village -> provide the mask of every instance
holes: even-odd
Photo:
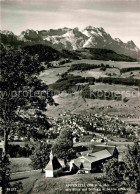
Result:
[[[122,121],[117,118],[113,118],[107,115],[92,115],[94,114],[76,115],[77,114],[72,115],[66,112],[67,113],[60,114],[61,117],[57,119],[50,118],[53,126],[49,129],[48,136],[50,138],[53,137],[52,133],[56,133],[56,136],[60,134],[60,131],[64,128],[68,128],[72,131],[73,137],[73,145],[76,152],[76,158],[70,161],[69,166],[69,171],[66,173],[72,173],[72,172],[80,174],[87,173],[94,173],[101,172],[103,163],[112,158],[115,158],[121,162],[123,161],[124,154],[121,148],[126,149],[126,146],[130,144],[131,146],[134,139],[139,139],[139,125],[134,125],[126,123]],[[55,170],[53,174],[53,155],[51,151],[50,160],[48,164],[45,169],[46,177],[57,175]],[[58,168],[62,167],[59,162]],[[54,160],[59,160],[54,157]],[[50,142],[49,138],[48,140],[46,141]],[[61,172],[63,171],[59,171],[59,173]],[[55,167],[54,168],[56,171]]]
[[[59,136],[59,135],[63,129],[67,129],[71,131],[72,135],[73,148],[76,154],[75,157],[69,160],[68,167],[66,170],[68,174],[77,173],[96,173],[102,171],[102,164],[111,158],[115,158],[121,162],[124,156],[124,150],[126,150],[128,145],[132,145],[135,139],[139,140],[140,133],[139,129],[139,125],[135,124],[126,123],[122,121],[118,118],[111,117],[107,115],[91,114],[80,115],[78,114],[72,114],[68,112],[64,112],[63,114],[60,114],[60,117],[55,119],[49,116],[49,121],[51,124],[51,126],[47,132],[47,137],[44,141],[52,146]],[[63,160],[55,156],[51,150],[50,152],[49,161],[45,168],[46,177],[53,177],[57,175],[62,173],[62,169],[65,168],[65,164]],[[17,134],[18,135],[14,135],[10,144],[19,144],[25,141],[28,138],[24,137],[24,138]],[[1,155],[3,146],[2,141],[1,140],[0,148],[1,146]],[[29,141],[34,142],[31,136]],[[57,172],[56,174],[56,170],[60,170]]]
[[[127,138],[127,140],[133,140],[133,138],[138,138],[139,140],[139,133],[140,133],[138,124],[132,124],[122,121],[117,117],[112,117],[108,115],[103,114],[94,114],[96,115],[90,114],[81,115],[77,114],[70,114],[69,112],[61,114],[60,115],[62,116],[56,119],[50,118],[52,125],[48,132],[48,135],[51,139],[51,133],[58,135],[62,128],[65,126],[71,129],[75,135],[74,141],[79,141],[79,138],[89,134],[89,140],[91,141],[95,140],[95,142],[100,140],[103,139],[110,141],[112,137],[120,137]],[[97,138],[96,136],[95,134],[97,134]]]

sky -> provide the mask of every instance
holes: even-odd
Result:
[[[1,16],[0,23],[0,30],[9,30],[13,32],[18,35],[24,30],[28,29],[41,30],[55,29],[64,27],[68,27],[72,28],[77,27],[81,30],[90,25],[96,27],[103,27],[107,33],[110,33],[113,38],[119,38],[123,41],[126,42],[132,39],[140,49],[140,0],[0,0],[0,12]]]

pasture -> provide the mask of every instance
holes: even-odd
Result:
[[[97,113],[106,114],[113,116],[119,116],[124,115],[123,117],[128,119],[130,117],[127,115],[130,115],[135,119],[140,122],[140,116],[139,111],[140,113],[140,107],[139,103],[140,101],[138,96],[130,98],[127,102],[111,100],[90,99],[86,99],[82,98],[79,92],[71,93],[73,94],[68,94],[63,92],[63,93],[60,94],[55,96],[54,97],[55,102],[59,104],[58,106],[48,106],[46,114],[49,116],[55,117],[57,118],[62,113],[69,111],[73,114],[75,113],[78,114],[92,113],[95,114]],[[118,86],[112,86],[114,87],[113,90],[115,90],[116,89],[114,88]],[[119,90],[119,88],[115,88],[117,89],[118,92]],[[106,88],[102,86],[98,86],[100,87]],[[121,88],[122,90],[124,89],[122,88]],[[133,92],[133,87],[132,90]]]
[[[63,66],[68,66],[66,65],[71,66],[73,64],[85,63],[90,64],[94,64],[92,65],[96,64],[94,65],[107,64],[111,66],[111,67],[115,67],[121,69],[121,68],[136,67],[140,67],[140,63],[138,62],[130,62],[114,61],[109,61],[97,60],[93,60],[84,59],[80,60],[75,60],[69,63],[67,63]]]
[[[69,68],[68,66],[61,66],[58,68],[53,68],[47,69],[40,74],[40,77],[43,81],[44,82],[49,85],[50,84],[54,83],[55,82],[59,79],[59,77],[61,74],[66,72]]]
[[[10,163],[10,165],[11,173],[20,172],[28,171],[33,169],[30,164],[31,162],[30,158],[10,158],[11,165]]]
[[[96,177],[100,177],[104,174],[99,173],[97,173],[92,174],[77,174],[65,176],[63,176],[56,178],[46,178],[42,176],[42,178],[36,182],[32,191],[32,193],[36,194],[37,193],[45,194],[47,190],[47,193],[56,194],[73,193],[92,193],[93,189],[94,191],[96,190],[95,187],[96,181],[93,179]],[[87,191],[86,189],[87,187]]]

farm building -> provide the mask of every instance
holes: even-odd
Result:
[[[119,152],[118,151],[116,147],[114,146],[96,145],[93,149],[81,152],[80,151],[80,156],[70,162],[70,170],[71,170],[76,167],[80,170],[81,169],[85,171],[86,173],[93,172],[100,172],[102,167],[102,164],[108,160],[112,158],[114,158],[118,159]]]
[[[52,150],[50,154],[50,159],[48,164],[47,165],[45,169],[45,177],[55,177],[60,175],[63,171],[62,166],[58,160],[57,157],[53,156]]]

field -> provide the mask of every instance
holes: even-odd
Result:
[[[127,118],[127,121],[132,120],[133,117],[133,122],[135,122],[135,119],[137,123],[140,123],[140,116],[139,112],[140,112],[139,98],[137,97],[131,98],[128,102],[124,103],[123,101],[107,100],[102,100],[98,99],[92,100],[94,99],[83,99],[79,93],[77,92],[78,93],[70,94],[62,93],[62,94],[55,96],[54,95],[54,100],[60,105],[58,106],[48,106],[46,114],[49,116],[57,117],[61,114],[65,112],[69,112],[69,111],[74,114],[75,113],[80,114],[91,113],[95,113],[93,114],[99,113],[104,114],[102,113],[108,114],[114,116],[120,116],[120,118]]]
[[[121,93],[123,98],[127,97],[128,102],[109,100],[105,100],[95,99],[97,100],[89,99],[83,99],[77,91],[71,94],[68,94],[64,92],[58,95],[54,96],[54,100],[60,105],[48,107],[46,114],[49,116],[58,117],[61,113],[69,111],[72,113],[78,113],[82,114],[86,112],[95,113],[104,113],[109,114],[113,116],[120,116],[121,119],[122,117],[129,122],[129,118],[132,122],[140,123],[140,113],[139,115],[140,107],[140,94],[137,87],[121,85],[117,84],[118,85],[112,84],[112,85],[100,83],[94,83],[96,84],[89,87],[93,89],[97,89]],[[108,64],[111,68],[107,68],[106,71],[101,71],[100,68],[93,69],[85,71],[81,71],[77,70],[70,72],[75,75],[79,75],[83,77],[93,77],[97,78],[102,77],[107,77],[109,73],[114,74],[113,78],[114,77],[121,77],[123,78],[130,77],[130,72],[120,74],[120,69],[125,68],[136,67],[140,67],[140,64],[137,62],[124,62],[108,61],[104,61],[90,60],[85,59],[81,60],[76,60],[65,64],[59,67],[61,68],[56,68],[45,70],[45,72],[41,74],[41,78],[48,84],[53,83],[58,80],[61,74],[65,72],[74,64],[79,64],[84,63],[96,65],[104,64],[104,65]],[[134,78],[140,78],[139,71],[133,71]]]
[[[81,71],[76,70],[71,73],[76,76],[77,75],[81,76],[82,77],[93,77],[97,78],[102,77],[107,77],[107,75],[104,75],[106,74],[98,69],[91,70],[93,69],[90,70],[81,72]]]
[[[140,67],[140,63],[136,62],[127,62],[113,61],[109,61],[97,60],[93,60],[83,59],[81,60],[76,60],[70,63],[65,64],[64,66],[69,65],[67,66],[74,64],[82,63],[93,64],[98,65],[102,63],[105,64],[107,64],[113,67],[120,68],[121,70],[121,68],[136,67]]]
[[[140,79],[140,71],[132,71],[130,72],[127,72],[122,74],[121,77],[129,77],[131,73],[132,72],[133,74],[134,75],[133,78]]]
[[[120,68],[136,67],[140,67],[140,64],[137,62],[122,62],[110,61],[90,60],[84,59],[82,60],[75,60],[72,62],[64,64],[57,68],[51,68],[47,70],[46,70],[40,74],[40,78],[45,82],[48,84],[51,84],[57,81],[58,80],[60,75],[65,72],[69,69],[71,65],[81,63],[93,64],[94,65],[107,64],[112,67],[111,69],[107,69],[107,71],[105,72],[101,71],[98,69],[91,70],[83,72],[78,71],[74,71],[73,74],[83,76],[83,77],[88,76],[93,76],[97,77],[102,76],[106,77],[107,76],[106,73],[117,73],[115,74],[119,75],[119,70],[115,69],[117,68],[122,69]],[[125,73],[125,77],[130,75],[129,71],[128,73]],[[139,77],[139,75],[140,74],[136,73],[136,77]],[[113,68],[114,67],[116,68]]]
[[[46,83],[48,84],[48,85],[53,83],[57,81],[59,79],[59,75],[66,72],[69,68],[67,64],[66,68],[65,66],[62,66],[58,68],[51,68],[47,70],[46,70],[40,74],[40,78]]]
[[[101,71],[100,68],[97,68],[84,71],[76,70],[72,72],[75,75],[79,75],[83,77],[88,77],[92,76],[96,78],[102,77],[106,77],[110,75],[112,75],[114,77],[123,77],[121,78],[127,77],[131,77],[133,72],[133,78],[135,78],[140,79],[140,69],[138,70],[132,70],[128,72],[124,73],[121,73],[120,70],[128,68],[136,67],[140,68],[140,63],[136,62],[123,62],[109,61],[105,61],[87,60],[78,60],[80,61],[76,61],[68,64],[71,65],[81,63],[81,64],[84,63],[89,64],[95,66],[93,65],[98,65],[105,64],[103,65],[108,65],[112,68],[108,68],[104,71]]]
[[[36,183],[33,189],[33,193],[36,194],[36,193],[45,194],[47,190],[47,194],[48,193],[54,194],[53,193],[57,194],[70,193],[91,193],[89,190],[90,189],[95,189],[95,187],[93,185],[97,182],[93,180],[95,179],[93,178],[103,176],[100,174],[77,174],[79,175],[61,176],[63,177],[53,178],[47,178],[43,177],[39,180]],[[72,188],[75,189],[77,189],[78,192],[73,192]],[[82,188],[83,190],[85,188],[89,189],[88,190],[82,192]],[[79,186],[76,185],[80,184],[79,185]],[[81,188],[80,186],[81,184]]]
[[[118,84],[117,85],[113,84],[112,85],[101,83],[94,83],[96,84],[89,87],[92,89],[96,89],[110,91],[117,91],[117,90],[121,92],[123,91],[126,92],[126,91],[135,92],[136,94],[137,90],[136,92],[136,87],[131,86],[127,86]]]
[[[26,194],[33,193],[31,192],[34,186],[35,182],[41,178],[41,177],[45,175],[41,173],[39,169],[38,171],[27,172],[12,174],[11,177],[11,183],[19,182],[23,182],[22,183],[23,190],[18,193],[22,194]]]
[[[80,189],[84,188],[93,189],[93,184],[96,183],[94,180],[95,177],[100,177],[103,175],[99,173],[93,174],[77,174],[68,176],[63,176],[56,178],[45,178],[45,174],[40,172],[41,171],[36,171],[32,172],[24,172],[26,173],[12,175],[12,181],[21,181],[23,185],[23,190],[18,193],[23,194],[37,194],[35,193],[44,194],[50,194],[56,193],[54,194],[65,193],[72,193],[67,191],[66,190],[71,188],[72,190],[72,187],[74,184],[85,184],[85,186],[81,186]],[[78,187],[75,185],[76,190]],[[81,190],[80,193],[82,193]],[[69,183],[69,188],[68,186]],[[74,193],[76,192],[71,192]]]
[[[18,172],[22,172],[32,170],[32,167],[30,165],[31,161],[30,158],[10,158],[10,163],[11,161],[10,168],[12,173]]]

